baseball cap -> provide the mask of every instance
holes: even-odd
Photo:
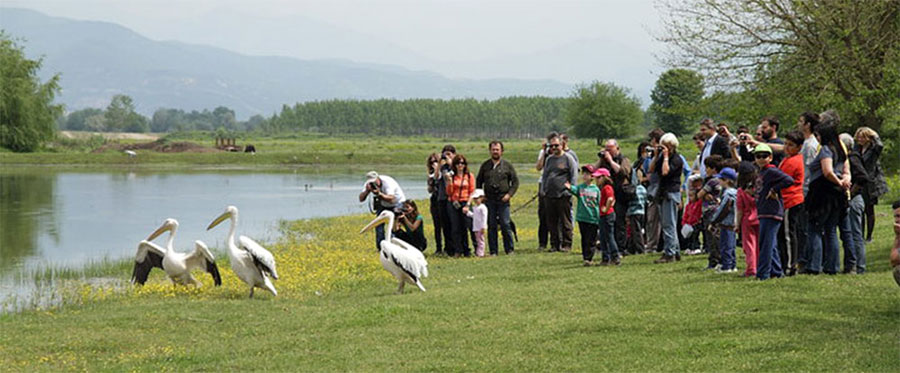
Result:
[[[730,167],[725,167],[715,176],[722,179],[725,179],[736,180],[737,175],[734,169]]]
[[[753,153],[774,153],[769,145],[763,143],[759,143],[754,149]]]
[[[607,177],[611,175],[608,169],[604,168],[598,168],[600,169],[596,169],[592,174],[593,177],[607,176]]]

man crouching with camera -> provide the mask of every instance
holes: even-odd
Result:
[[[363,190],[359,195],[359,201],[363,203],[370,194],[373,196],[373,209],[375,214],[379,214],[383,211],[389,209],[398,215],[402,213],[401,209],[403,203],[406,199],[404,194],[398,182],[392,177],[385,175],[380,175],[375,171],[371,171],[366,174],[367,179]],[[385,237],[383,224],[375,228],[376,234],[375,248],[379,251],[379,244]]]

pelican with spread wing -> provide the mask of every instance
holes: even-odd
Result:
[[[385,233],[385,239],[379,243],[379,250],[381,265],[399,281],[398,293],[402,293],[406,283],[415,284],[420,290],[425,291],[420,279],[428,276],[427,262],[422,252],[411,245],[397,238],[391,237],[394,224],[394,213],[388,210],[384,210],[376,218],[362,229],[360,233],[365,232],[381,224],[386,224]]]
[[[226,240],[231,266],[237,277],[250,286],[250,295],[252,299],[256,287],[266,290],[277,296],[277,292],[270,278],[277,281],[278,277],[275,266],[275,258],[271,253],[253,240],[243,235],[238,238],[240,245],[235,244],[234,236],[238,218],[238,209],[234,206],[228,206],[225,211],[208,226],[207,230],[211,229],[227,219],[231,220],[229,233]]]
[[[163,269],[173,283],[185,285],[192,284],[199,286],[203,285],[192,276],[191,271],[196,268],[201,268],[211,274],[216,286],[221,285],[221,278],[213,255],[202,241],[195,241],[195,250],[188,254],[176,252],[173,247],[173,242],[178,226],[177,220],[170,218],[164,221],[162,225],[147,238],[139,243],[131,281],[143,285],[146,281],[152,268],[157,267]],[[151,241],[165,232],[170,232],[165,247],[160,247]]]

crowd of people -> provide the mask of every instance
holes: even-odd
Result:
[[[753,133],[743,125],[734,132],[726,124],[704,119],[692,139],[699,153],[691,162],[680,153],[677,135],[654,129],[638,147],[633,163],[624,153],[616,139],[608,139],[594,161],[581,164],[566,135],[551,132],[543,141],[537,155],[538,187],[538,251],[570,252],[577,221],[584,266],[621,266],[623,256],[659,252],[658,264],[680,261],[682,255],[707,255],[706,268],[721,273],[737,273],[736,247],[741,246],[745,260],[742,276],[761,279],[806,274],[864,273],[866,269],[866,242],[871,242],[875,216],[874,207],[888,190],[879,159],[884,146],[875,130],[862,126],[853,135],[838,132],[840,117],[831,110],[821,113],[802,113],[793,130],[783,130],[777,117],[764,117]],[[482,163],[475,174],[469,169],[467,158],[449,144],[426,160],[436,255],[445,256],[478,256],[499,254],[498,229],[507,255],[515,254],[514,225],[510,219],[510,202],[520,183],[513,165],[503,158],[503,143],[495,140],[489,144],[490,158]],[[422,217],[413,201],[407,201],[395,179],[370,171],[360,201],[373,194],[377,209],[394,208],[398,213],[397,235],[424,251],[426,246]],[[900,220],[895,221],[895,229],[900,236]],[[900,213],[895,204],[895,219],[900,219]],[[376,236],[376,243],[384,236],[382,230]],[[600,261],[593,257],[599,249]]]

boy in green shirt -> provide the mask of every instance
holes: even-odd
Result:
[[[581,167],[582,177],[582,183],[574,186],[567,182],[564,184],[578,200],[575,220],[577,221],[581,235],[581,243],[584,266],[589,266],[593,265],[593,258],[595,251],[595,245],[599,228],[600,210],[600,197],[601,191],[593,182],[592,174],[595,170],[593,166],[589,164]]]

